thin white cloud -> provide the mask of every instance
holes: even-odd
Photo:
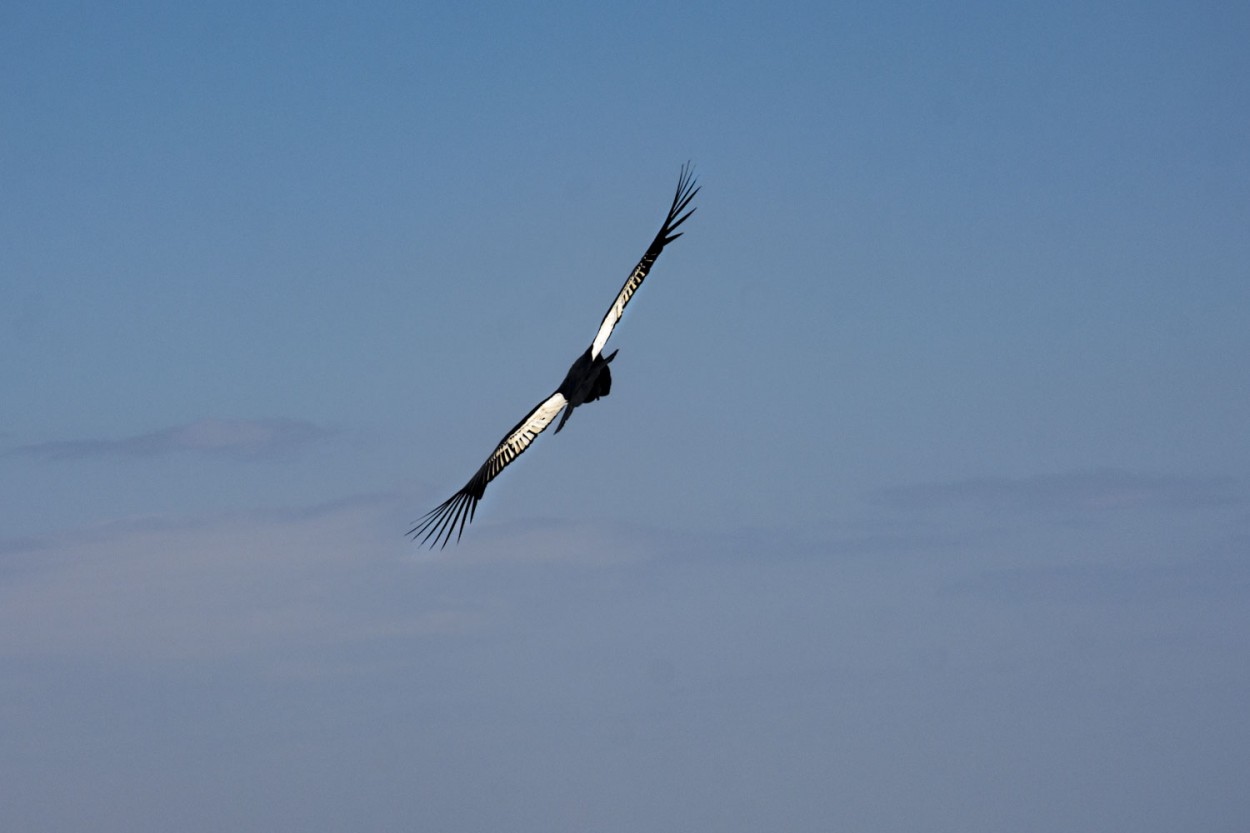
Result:
[[[23,456],[46,460],[77,460],[104,457],[155,457],[178,453],[193,453],[242,460],[268,459],[289,454],[332,435],[333,431],[303,420],[289,419],[204,419],[119,439],[102,439],[98,438],[52,441],[19,446],[6,453],[13,456]]]

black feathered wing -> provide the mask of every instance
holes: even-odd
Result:
[[[600,355],[614,328],[621,318],[627,304],[644,279],[666,245],[682,235],[674,231],[694,213],[694,208],[686,210],[690,202],[700,189],[695,184],[692,167],[688,165],[682,167],[674,198],[664,224],[626,281],[604,318],[590,348],[592,359]]]
[[[421,518],[408,534],[433,548],[441,538],[444,548],[455,530],[458,541],[467,523],[472,521],[476,507],[488,483],[532,444],[535,438],[547,428],[567,402],[563,394],[558,391],[536,407],[507,434],[466,485],[447,500]]]

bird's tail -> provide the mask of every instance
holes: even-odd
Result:
[[[567,404],[564,409],[559,422],[554,432],[554,433],[558,434],[571,415],[574,409],[573,404]]]

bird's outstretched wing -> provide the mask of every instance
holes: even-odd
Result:
[[[488,483],[530,446],[536,437],[547,428],[568,400],[558,391],[536,407],[507,434],[488,458],[464,486],[447,500],[421,518],[408,534],[424,544],[429,540],[431,549],[442,539],[442,546],[446,546],[454,530],[458,541],[467,523],[472,521],[476,507]]]
[[[687,164],[682,167],[674,198],[664,224],[626,281],[604,318],[591,346],[591,358],[599,356],[630,299],[641,284],[665,246],[683,234],[674,231],[694,213],[694,208],[686,210],[690,202],[699,190],[693,176],[693,169]]]

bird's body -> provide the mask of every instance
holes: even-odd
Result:
[[[617,351],[607,356],[592,356],[592,351],[588,348],[572,365],[557,391],[564,396],[567,402],[560,421],[554,433],[559,433],[575,408],[608,395],[611,389],[611,375],[609,364],[615,356]]]
[[[609,366],[617,351],[604,356],[602,351],[629,301],[666,245],[682,235],[675,231],[695,210],[687,207],[699,189],[694,183],[692,170],[683,166],[675,194],[664,224],[623,286],[604,318],[590,346],[573,363],[556,391],[536,407],[503,438],[492,453],[463,488],[425,515],[408,533],[433,547],[441,540],[444,547],[455,530],[457,540],[473,517],[487,484],[531,445],[538,435],[563,411],[556,433],[562,429],[575,408],[606,396],[610,393],[612,380]]]

